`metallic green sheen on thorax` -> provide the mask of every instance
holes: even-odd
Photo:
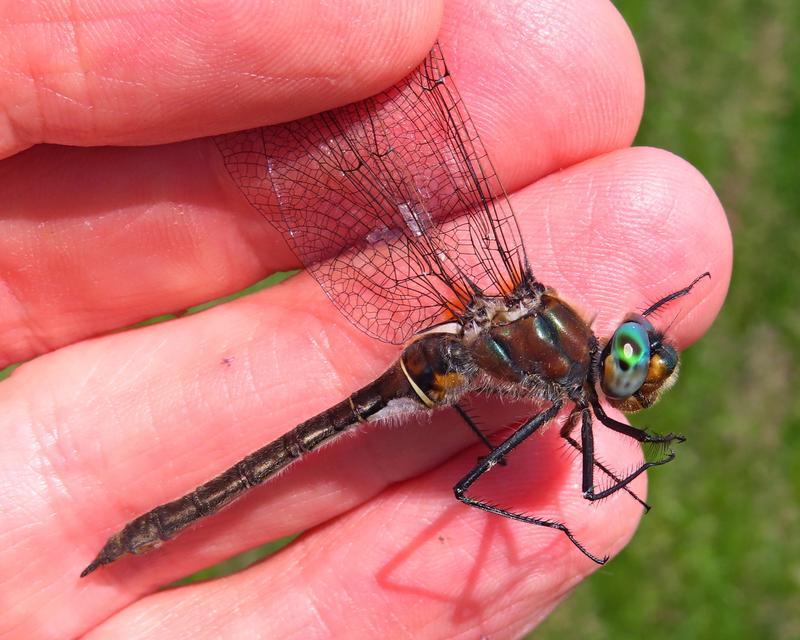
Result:
[[[473,346],[473,353],[477,365],[500,379],[519,383],[524,376],[534,374],[567,386],[581,384],[585,379],[591,363],[591,347],[593,335],[589,327],[572,308],[552,294],[546,293],[542,295],[540,307],[534,312],[506,324],[492,326]]]

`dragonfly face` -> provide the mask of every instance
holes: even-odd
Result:
[[[658,301],[636,318],[625,321],[602,348],[590,327],[570,305],[534,278],[511,206],[436,45],[420,67],[396,86],[372,98],[294,122],[218,136],[216,141],[230,176],[253,207],[278,230],[333,303],[357,328],[378,339],[404,347],[400,357],[385,373],[334,406],[294,428],[190,493],[137,517],[109,539],[82,576],[126,554],[143,552],[173,537],[195,521],[212,514],[329,439],[362,422],[393,419],[400,414],[452,406],[490,451],[453,489],[462,503],[522,522],[560,530],[582,553],[600,564],[606,560],[583,547],[565,524],[506,510],[466,494],[473,483],[567,406],[572,411],[560,435],[581,454],[583,497],[595,501],[622,489],[641,503],[627,485],[649,467],[669,462],[674,456],[668,446],[683,436],[651,434],[606,416],[597,389],[615,406],[629,412],[651,405],[676,376],[678,355],[645,318],[672,300],[687,294],[698,280]],[[495,447],[458,403],[474,390],[542,400],[547,406]],[[661,444],[661,455],[621,477],[594,457],[593,417],[606,427],[642,442]],[[610,478],[610,485],[597,490],[594,473]],[[580,425],[579,438],[571,434]]]
[[[643,311],[641,315],[630,315],[617,329],[602,351],[597,377],[603,392],[611,405],[626,413],[635,412],[653,405],[677,380],[679,368],[679,355],[676,348],[667,341],[663,332],[656,330],[647,318],[677,299],[687,296],[697,283],[711,274],[706,272],[700,275],[686,287],[665,296]]]

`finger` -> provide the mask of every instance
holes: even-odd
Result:
[[[0,158],[41,142],[83,146],[153,144],[197,137],[233,129],[289,120],[368,96],[402,77],[423,55],[435,37],[442,7],[437,2],[362,2],[347,0],[329,3],[303,2],[276,4],[253,2],[198,4],[152,0],[136,9],[118,0],[77,8],[55,3],[20,4],[4,13],[2,65],[5,71],[2,93],[6,117],[0,126]]]
[[[330,307],[317,286],[303,275],[275,288],[192,317],[73,346],[27,364],[2,386],[4,433],[12,434],[0,454],[6,529],[1,547],[16,550],[0,569],[27,608],[7,616],[9,624],[45,624],[32,603],[46,599],[48,616],[70,612],[76,634],[160,584],[261,542],[312,527],[372,497],[394,482],[423,472],[474,440],[462,424],[419,421],[394,430],[372,425],[363,436],[341,439],[222,513],[147,557],[120,561],[80,583],[73,577],[98,550],[104,539],[129,518],[186,492],[295,424],[338,401],[375,376],[398,352],[366,338]],[[700,272],[710,270],[714,278],[684,301],[681,318],[671,326],[669,336],[683,346],[705,330],[722,303],[730,272],[730,236],[722,209],[708,184],[688,165],[667,153],[648,149],[634,149],[611,154],[566,170],[514,195],[513,203],[521,214],[523,234],[539,279],[556,288],[587,315],[600,314],[595,326],[600,336],[617,319],[684,285]],[[642,242],[632,253],[629,238]],[[81,615],[73,615],[79,596]]]
[[[0,231],[0,272],[4,285],[0,299],[0,351],[10,363],[100,333],[233,292],[275,269],[298,267],[274,231],[267,228],[231,184],[214,144],[207,140],[139,150],[46,148],[33,150],[0,164],[0,187],[8,214]],[[501,3],[489,11],[457,3],[448,12],[442,43],[460,89],[506,188],[511,190],[576,161],[628,144],[637,130],[642,98],[641,70],[635,46],[623,22],[607,2],[591,2],[547,4],[535,12]],[[535,38],[530,34],[556,26],[564,38]],[[564,60],[570,60],[569,73],[565,73]]]
[[[206,140],[155,148],[98,150],[37,147],[0,164],[0,181],[8,187],[8,215],[0,223],[0,336],[0,353],[5,363],[19,361],[81,339],[165,313],[177,312],[203,300],[209,300],[252,284],[261,275],[297,265],[284,242],[255,212],[240,206],[240,215],[226,213],[234,191],[221,192],[219,181],[206,171],[208,158],[217,159]]]

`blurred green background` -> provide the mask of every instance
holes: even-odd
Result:
[[[714,2],[617,0],[616,4],[636,36],[645,67],[647,92],[644,120],[636,143],[669,149],[697,166],[714,186],[729,216],[736,246],[733,277],[728,300],[711,332],[686,352],[681,380],[665,402],[633,420],[663,432],[679,429],[690,437],[668,469],[650,474],[650,503],[654,505],[629,547],[606,568],[599,571],[530,636],[539,639],[587,638],[598,639],[753,638],[800,639],[800,392],[797,388],[800,353],[800,36],[800,3],[795,0],[718,0]]]

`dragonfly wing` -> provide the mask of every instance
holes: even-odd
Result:
[[[528,268],[519,230],[509,203],[447,69],[437,43],[420,66],[397,85],[374,97],[289,123],[216,136],[228,172],[252,205],[283,234],[291,248],[343,314],[366,333],[390,343],[402,343],[415,333],[445,319],[463,317],[476,290],[488,295],[506,295],[519,284]]]

